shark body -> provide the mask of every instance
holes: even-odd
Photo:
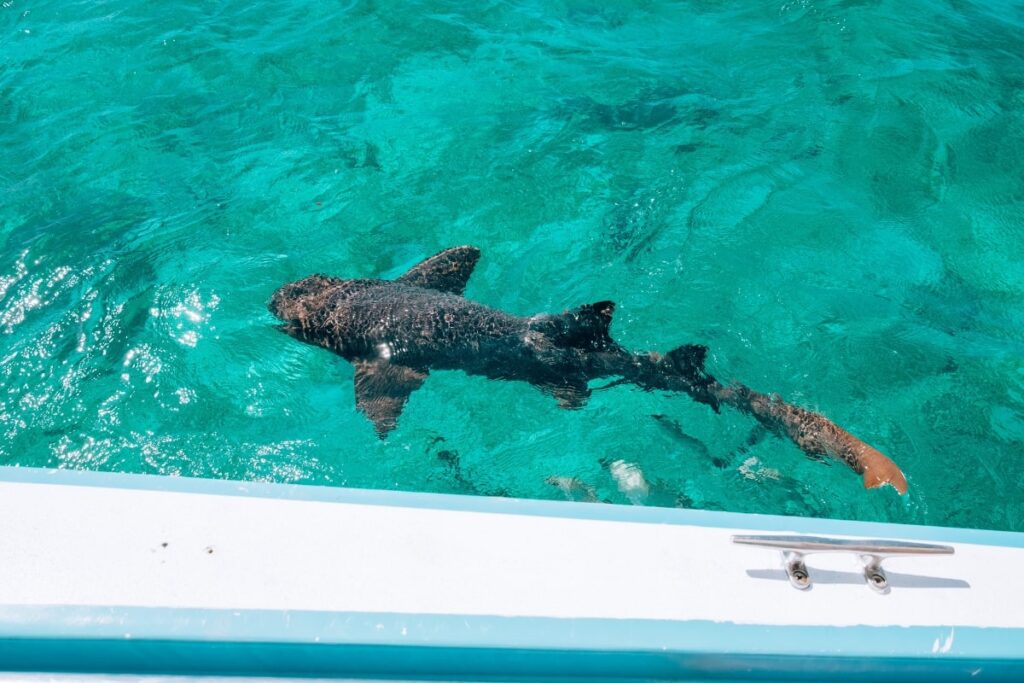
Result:
[[[907,484],[898,468],[888,458],[819,415],[734,383],[725,387],[704,370],[705,346],[683,345],[665,354],[632,352],[615,342],[608,333],[615,307],[611,301],[600,301],[560,313],[518,317],[467,299],[462,294],[481,253],[472,246],[450,248],[422,262],[394,281],[338,278],[316,274],[280,287],[272,296],[268,309],[284,323],[279,328],[298,340],[330,350],[354,364],[356,407],[368,416],[382,439],[394,428],[410,394],[422,385],[431,369],[457,370],[494,379],[525,381],[552,395],[563,408],[581,408],[589,396],[588,381],[610,377],[645,389],[686,393],[717,411],[723,403],[745,412],[779,435],[789,437],[809,455],[827,454],[838,458],[863,475],[866,487],[890,483],[903,493]]]

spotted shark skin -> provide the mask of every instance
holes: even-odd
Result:
[[[283,322],[278,328],[296,339],[335,352],[355,366],[356,407],[372,421],[381,439],[394,429],[410,394],[421,386],[432,369],[457,370],[494,379],[528,382],[553,396],[563,408],[582,408],[591,392],[588,381],[616,377],[616,383],[631,383],[644,389],[685,393],[717,411],[725,404],[751,416],[775,434],[790,439],[811,456],[834,456],[863,476],[865,488],[892,484],[902,495],[907,489],[906,479],[893,461],[820,415],[735,383],[724,386],[704,370],[706,346],[684,345],[664,354],[631,352],[614,341],[608,332],[616,305],[606,300],[558,313],[518,317],[464,298],[463,292],[481,253],[473,246],[452,247],[416,265],[396,280],[344,279],[317,274],[282,286],[273,294],[268,309]]]

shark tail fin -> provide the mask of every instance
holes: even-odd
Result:
[[[696,400],[708,404],[716,413],[720,412],[719,401],[710,389],[715,379],[705,371],[704,364],[708,349],[705,345],[687,344],[667,352],[661,362],[668,366],[669,370],[680,376],[694,388],[693,396]]]
[[[860,447],[856,449],[859,465],[863,470],[863,484],[866,489],[878,488],[887,484],[893,486],[901,496],[908,491],[908,483],[901,469],[888,457],[865,443],[861,442]]]

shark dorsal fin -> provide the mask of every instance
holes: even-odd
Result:
[[[427,376],[427,371],[392,363],[384,359],[366,361],[356,361],[355,366],[355,388],[357,408],[366,414],[374,424],[378,435],[382,439],[396,427],[398,418],[411,393],[420,387]]]
[[[615,302],[605,300],[591,304],[586,304],[568,312],[565,316],[575,323],[576,333],[580,336],[584,346],[596,348],[605,348],[613,343],[609,333],[609,329],[615,309]]]
[[[460,246],[447,249],[421,262],[400,277],[396,281],[403,284],[426,288],[458,295],[462,295],[480,255],[480,250],[471,246]]]
[[[601,301],[596,303],[583,305],[560,314],[542,316],[535,318],[531,324],[532,329],[541,332],[561,346],[591,350],[603,350],[615,344],[608,333],[615,307],[614,301]]]
[[[715,380],[705,370],[704,365],[708,349],[705,345],[689,344],[674,349],[666,354],[659,363],[671,371],[677,373],[689,382],[693,390],[691,395],[695,400],[708,404],[717,414],[720,410],[719,399],[710,389]]]

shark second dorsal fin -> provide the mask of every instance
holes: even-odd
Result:
[[[427,376],[427,371],[396,364],[383,359],[355,362],[355,383],[356,405],[359,410],[365,413],[374,424],[378,436],[383,440],[397,425],[397,420],[411,393],[420,387]]]
[[[615,307],[614,301],[601,301],[596,303],[583,305],[559,314],[539,316],[532,320],[531,328],[544,334],[559,346],[593,350],[603,350],[615,344],[608,333]]]
[[[689,382],[695,392],[691,394],[695,400],[708,404],[716,413],[720,412],[719,401],[716,395],[709,389],[715,381],[705,370],[704,365],[708,349],[705,345],[689,344],[674,349],[666,354],[659,363],[671,371],[677,373]]]
[[[447,249],[421,262],[400,277],[396,281],[403,284],[416,286],[459,295],[463,294],[467,283],[480,256],[480,250],[471,246],[460,246]]]

